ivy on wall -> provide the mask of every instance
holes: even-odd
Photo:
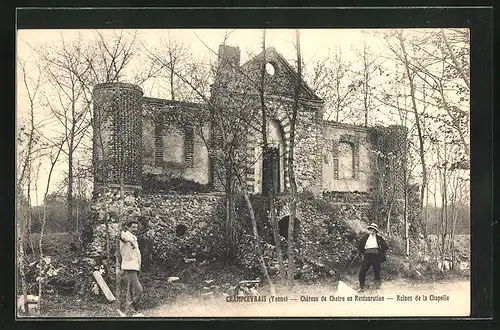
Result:
[[[141,181],[142,187],[144,192],[150,193],[165,192],[176,192],[184,194],[205,193],[213,191],[213,187],[209,184],[201,184],[197,182],[178,177],[169,178],[164,176],[151,174],[144,174]]]

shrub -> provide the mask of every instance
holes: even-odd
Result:
[[[386,236],[386,241],[389,248],[389,252],[392,254],[401,255],[405,255],[406,251],[406,243],[404,238],[399,236],[391,235],[393,236],[387,237]]]
[[[186,194],[191,193],[205,193],[213,191],[213,187],[208,184],[201,184],[197,182],[190,180],[178,177],[167,178],[157,175],[147,174],[143,176],[142,182],[142,186],[144,191],[153,192],[159,192],[174,191],[180,193]]]
[[[81,247],[78,233],[68,232],[56,232],[58,233],[45,232],[42,241],[42,246],[44,255],[57,255],[66,254],[72,251],[76,251],[81,249]],[[24,249],[28,254],[32,254],[34,248],[35,255],[39,255],[39,243],[40,233],[35,233],[28,235],[27,239],[25,242]]]

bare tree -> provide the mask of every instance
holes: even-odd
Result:
[[[332,56],[330,53],[325,57],[318,60],[313,64],[312,73],[308,74],[304,73],[309,79],[312,90],[325,99],[325,107],[331,110],[327,113],[326,120],[333,120],[337,122],[341,122],[346,120],[350,120],[349,108],[355,101],[356,91],[359,87],[357,83],[357,76],[354,71],[350,68],[353,63],[346,60],[340,47],[335,49],[335,52]]]
[[[448,38],[444,30],[440,29],[441,36],[444,43],[447,51],[453,62],[454,67],[467,86],[467,87],[470,92],[470,79],[469,77],[470,73],[467,67],[462,64],[459,60],[456,55]],[[461,38],[460,42],[462,43],[462,48],[465,42],[466,46],[469,42],[469,32],[461,32],[460,34]]]
[[[422,171],[422,188],[420,191],[420,209],[423,213],[423,204],[425,191],[424,187],[426,187],[428,181],[427,176],[426,156],[425,147],[424,136],[421,125],[420,111],[418,105],[415,78],[417,74],[411,64],[406,48],[406,41],[402,31],[397,31],[394,36],[398,44],[397,48],[388,42],[387,45],[398,61],[404,66],[406,79],[408,80],[409,94],[411,101],[411,109],[415,118],[414,122],[416,127],[419,144],[419,154]]]
[[[288,164],[291,193],[290,215],[288,229],[288,284],[290,287],[293,283],[293,277],[295,269],[295,255],[294,250],[295,246],[294,241],[295,223],[298,200],[298,192],[295,174],[295,158],[296,135],[295,133],[296,129],[297,117],[299,106],[299,101],[301,89],[302,75],[302,59],[301,54],[300,31],[296,29],[296,38],[295,43],[297,59],[297,73],[294,97],[294,102],[292,110],[290,125],[290,140]]]
[[[449,177],[451,171],[447,170],[448,178],[443,178],[444,169],[437,159],[443,159],[444,149],[442,139],[446,138],[448,149],[453,145],[455,152],[446,152],[450,162],[459,169],[460,176],[466,177],[464,170],[468,169],[469,150],[468,145],[468,128],[469,116],[468,111],[469,93],[466,85],[456,69],[439,32],[426,30],[410,33],[392,33],[389,48],[395,59],[386,58],[389,63],[403,64],[404,72],[389,73],[389,82],[379,84],[375,98],[386,107],[398,110],[400,113],[411,114],[413,118],[408,117],[407,124],[402,125],[409,127],[409,145],[408,152],[409,158],[407,184],[417,179],[421,180],[420,194],[421,212],[419,224],[427,244],[426,251],[431,252],[432,248],[426,229],[434,222],[434,214],[429,214],[431,194],[435,197],[435,208],[442,212],[438,217],[442,227],[439,231],[440,243],[438,254],[443,257],[443,235],[448,247],[451,243],[447,240],[450,234],[443,234],[448,221],[453,229],[453,220],[446,221],[453,218],[453,211],[446,205],[437,206],[437,197],[441,197],[441,203],[454,193],[450,187],[447,193],[442,192],[443,180],[450,186]],[[453,36],[456,46],[455,50],[463,68],[468,68],[468,50],[467,33],[446,30],[447,36]],[[420,165],[425,164],[425,173],[414,173],[412,162],[414,156],[418,157]],[[404,102],[398,104],[399,97],[403,98]],[[432,185],[440,182],[433,191]],[[458,143],[462,150],[456,149]],[[409,99],[409,108],[405,103]],[[429,174],[434,169],[436,173]]]
[[[136,30],[126,33],[121,29],[119,32],[113,31],[107,35],[100,31],[95,32],[95,41],[88,47],[86,61],[90,64],[91,72],[89,80],[85,83],[87,100],[95,105],[94,110],[98,109],[99,113],[94,113],[94,123],[93,123],[95,142],[101,148],[102,152],[99,166],[102,172],[102,187],[104,191],[108,189],[108,184],[105,174],[109,165],[108,158],[104,146],[102,126],[107,120],[108,114],[103,112],[99,103],[92,95],[92,87],[100,83],[118,83],[126,81],[141,85],[155,75],[151,64],[147,70],[143,66],[140,71],[135,73],[131,72],[131,64],[133,60],[139,58],[139,48],[141,43]],[[110,218],[106,214],[104,218],[106,230],[107,272],[111,275],[111,244],[115,247],[114,263],[115,267],[115,293],[117,298],[116,303],[120,306],[121,287],[120,256],[119,252],[120,234],[123,221],[123,215],[121,211],[117,222],[117,236],[111,240],[110,231]],[[124,187],[123,178],[123,172],[126,165],[122,163],[119,167],[120,175],[120,209],[123,210]],[[124,158],[123,152],[125,148],[120,147],[122,154],[120,158],[123,162]],[[120,136],[119,143],[124,145],[123,136]]]
[[[54,93],[49,93],[45,95],[47,105],[60,125],[66,138],[66,144],[62,151],[67,157],[67,216],[68,224],[73,224],[74,216],[74,160],[81,143],[86,137],[87,131],[90,126],[90,118],[91,111],[90,104],[86,102],[84,92],[85,86],[82,82],[87,81],[91,67],[86,60],[85,54],[83,37],[80,34],[78,38],[68,42],[61,33],[60,43],[41,55],[47,63],[47,72],[51,88]]]
[[[114,31],[110,34],[106,34],[101,31],[96,31],[94,41],[88,47],[87,59],[86,60],[90,68],[93,79],[95,83],[113,82],[123,81],[126,76],[126,69],[138,51],[137,35],[137,31],[127,33],[121,30],[118,32]]]
[[[176,72],[183,74],[187,72],[192,72],[189,67],[189,59],[191,56],[187,48],[181,41],[174,38],[169,33],[166,40],[160,40],[158,47],[153,49],[151,53],[158,54],[158,58],[150,56],[151,67],[154,73],[153,75],[158,77],[158,76],[166,80],[171,100],[185,100],[188,95],[191,94],[184,83],[173,73]],[[144,47],[148,47],[148,45],[143,45]]]
[[[467,78],[463,76],[469,72],[469,41],[467,32],[464,36],[460,35],[457,41],[460,50],[460,60],[462,64],[458,63],[457,56],[449,50],[450,45],[443,29],[440,34],[432,34],[429,38],[433,43],[437,49],[432,54],[430,64],[415,58],[411,61],[411,65],[415,67],[415,70],[428,88],[437,94],[431,96],[430,100],[434,101],[434,106],[445,110],[446,116],[441,116],[440,121],[447,126],[455,130],[459,137],[465,153],[466,163],[470,158],[470,150],[468,141],[470,116],[469,109],[469,101],[470,87]],[[422,50],[423,46],[413,41],[412,46]],[[446,41],[446,46],[439,45],[442,40]],[[466,85],[460,84],[459,77],[462,78]],[[450,56],[454,60],[450,64]]]
[[[26,102],[19,102],[18,106],[27,109],[27,116],[18,118],[16,145],[16,173],[17,175],[15,184],[16,196],[16,239],[17,263],[19,268],[22,293],[26,303],[27,287],[25,272],[25,253],[24,249],[26,241],[31,241],[27,236],[31,229],[32,220],[33,216],[31,204],[31,188],[32,184],[37,184],[38,176],[34,165],[33,164],[39,160],[47,146],[43,140],[40,132],[44,125],[48,123],[47,118],[39,118],[36,114],[40,107],[40,95],[44,82],[43,77],[45,70],[42,62],[35,60],[31,54],[29,58],[17,58],[17,65],[19,90],[25,95]]]
[[[58,161],[67,137],[63,137],[61,141],[57,144],[53,146],[48,155],[50,163],[46,184],[44,195],[43,214],[42,218],[40,234],[39,239],[39,261],[40,269],[39,267],[38,290],[38,295],[39,299],[38,304],[40,311],[42,307],[42,294],[44,279],[45,277],[43,264],[44,264],[43,244],[44,232],[47,220],[47,211],[48,197],[51,184],[52,175],[55,167]]]

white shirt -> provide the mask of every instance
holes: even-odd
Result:
[[[368,237],[368,238],[365,245],[365,249],[376,248],[378,248],[377,240],[376,238],[376,234],[370,234]]]
[[[120,248],[121,255],[122,259],[122,263],[121,266],[122,270],[135,270],[139,271],[141,264],[141,254],[139,248],[137,237],[129,231],[123,231],[121,235]]]

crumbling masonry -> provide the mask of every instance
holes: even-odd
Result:
[[[153,257],[168,261],[182,256],[197,255],[222,255],[224,248],[224,196],[217,170],[220,164],[216,159],[219,137],[213,121],[214,105],[220,109],[245,115],[249,122],[239,149],[246,187],[251,194],[259,195],[270,183],[282,196],[289,190],[288,161],[291,110],[293,106],[297,74],[287,61],[273,47],[241,65],[239,48],[221,45],[219,49],[219,66],[215,81],[211,88],[210,104],[197,104],[145,97],[139,86],[123,83],[101,84],[94,87],[94,218],[88,228],[89,251],[97,255],[104,251],[104,224],[107,219],[111,229],[115,228],[119,213],[141,220],[143,230],[141,235],[149,239]],[[382,201],[390,197],[395,203],[391,210],[396,215],[402,212],[400,205],[404,195],[404,173],[406,130],[398,126],[368,128],[323,120],[324,102],[301,80],[298,117],[296,125],[295,171],[299,191],[338,209],[338,221],[358,220],[383,222],[382,218],[387,216],[387,207],[381,207]],[[262,182],[262,149],[261,132],[250,127],[259,127],[261,119],[259,89],[252,81],[258,81],[263,59],[274,69],[274,74],[266,74],[265,104],[268,114],[269,151],[273,153],[271,182]],[[310,207],[305,203],[298,211],[301,228],[309,228],[308,235],[319,235],[313,228],[324,227],[325,216],[312,216]],[[119,187],[122,178],[125,187],[124,209],[120,211]],[[287,216],[287,204],[278,202],[280,219]],[[121,179],[119,167],[125,163]]]

